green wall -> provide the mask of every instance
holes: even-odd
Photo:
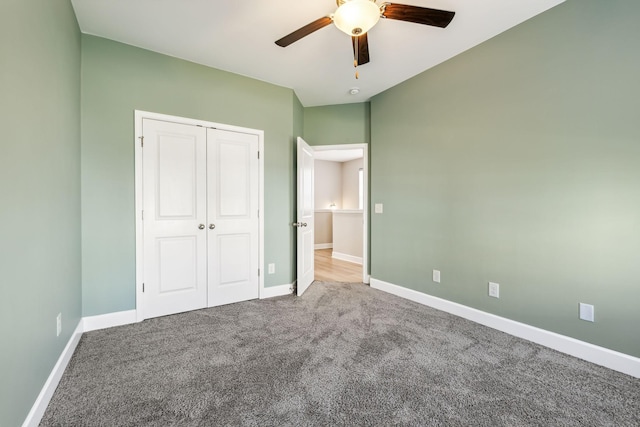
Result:
[[[0,114],[3,126],[0,142],[0,331],[2,346],[0,354],[0,426],[16,426],[22,424],[79,321],[81,313],[80,256],[80,34],[71,5],[68,0],[10,0],[3,2],[0,17]],[[62,334],[56,338],[56,315],[62,312]]]
[[[373,98],[371,102],[372,142],[372,203],[384,203],[384,214],[372,214],[372,277],[449,300],[635,356],[640,356],[640,310],[636,307],[640,297],[640,128],[637,121],[640,108],[640,57],[638,53],[640,1],[569,0],[555,8],[487,42]],[[578,320],[578,302],[595,304],[595,323]],[[487,281],[500,282],[500,299],[488,298]],[[432,268],[442,270],[442,284],[431,282]]]
[[[135,308],[133,141],[135,108],[265,130],[265,263],[275,262],[277,274],[266,276],[266,286],[292,283],[295,277],[295,233],[290,224],[295,216],[295,136],[303,135],[313,145],[371,142],[371,203],[385,203],[384,214],[371,216],[373,277],[640,357],[640,313],[633,305],[640,300],[640,190],[640,127],[636,126],[640,102],[640,57],[637,53],[639,2],[631,1],[572,0],[382,94],[367,103],[304,108],[291,90],[91,36],[81,36],[69,0],[6,0],[0,18],[0,114],[6,118],[0,145],[0,236],[0,335],[10,351],[0,351],[0,425],[20,425],[26,416],[82,315],[89,316]],[[596,323],[576,320],[579,301],[595,304]],[[501,299],[486,297],[488,280],[501,283]],[[63,313],[62,336],[55,335],[56,313]],[[442,284],[430,281],[431,269],[442,270]]]
[[[291,207],[294,197],[292,180],[294,127],[301,128],[300,105],[291,90],[93,36],[82,35],[82,251],[83,315],[88,316],[135,309],[134,138],[134,110],[142,110],[265,130],[265,263],[276,263],[276,274],[265,276],[265,286],[288,284],[293,282],[293,228],[289,225],[293,220]],[[294,111],[298,112],[294,124]]]
[[[363,103],[345,104],[304,108],[304,140],[311,145],[333,145],[370,143],[371,139],[370,106],[369,102]],[[371,263],[370,244],[367,256],[367,272],[370,271]],[[370,222],[367,240],[371,243],[370,228]],[[369,156],[369,171],[371,167],[371,156]],[[371,183],[369,189],[369,201],[371,196]]]
[[[303,134],[306,142],[311,145],[330,145],[347,144],[370,143],[370,106],[368,102],[366,103],[347,104],[313,107],[308,107],[304,109],[304,130]]]

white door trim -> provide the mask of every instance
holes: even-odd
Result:
[[[136,281],[136,320],[141,321],[146,318],[142,304],[144,276],[143,228],[142,217],[143,204],[142,167],[142,151],[141,140],[143,119],[150,119],[190,125],[201,126],[207,128],[213,128],[242,133],[258,135],[259,164],[259,261],[260,274],[259,279],[259,299],[265,294],[264,281],[264,172],[264,131],[260,130],[206,121],[138,110],[134,110],[134,141],[135,195],[135,228],[136,250],[135,261]]]
[[[363,149],[363,174],[364,182],[363,221],[363,246],[362,269],[362,279],[363,283],[369,283],[368,265],[369,247],[368,239],[369,207],[369,155],[368,151],[369,145],[365,143],[360,143],[356,144],[326,145],[313,145],[312,148],[316,151],[341,150]]]

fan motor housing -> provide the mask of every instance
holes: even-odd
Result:
[[[338,29],[351,36],[359,36],[370,30],[379,21],[381,14],[380,9],[374,0],[337,0],[338,8],[335,12],[332,18],[334,23]]]

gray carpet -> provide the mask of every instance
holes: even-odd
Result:
[[[241,303],[148,320],[137,324],[84,334],[40,425],[47,426],[309,426],[368,425],[516,426],[527,425],[552,426],[640,426],[640,380],[603,368],[465,320],[358,284],[314,283],[301,298],[290,296]]]

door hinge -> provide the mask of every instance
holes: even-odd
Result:
[[[260,159],[260,153],[258,150],[257,154],[257,158]]]
[[[260,277],[260,270],[258,267],[258,277]]]
[[[143,282],[142,287],[142,291],[144,294],[145,290],[145,285]]]
[[[140,136],[139,139],[140,139],[141,147],[143,147],[144,143],[144,136]]]
[[[258,208],[257,212],[257,216],[259,219],[260,215],[259,217],[260,212]]]
[[[142,210],[141,213],[141,219],[144,220],[144,210]]]

